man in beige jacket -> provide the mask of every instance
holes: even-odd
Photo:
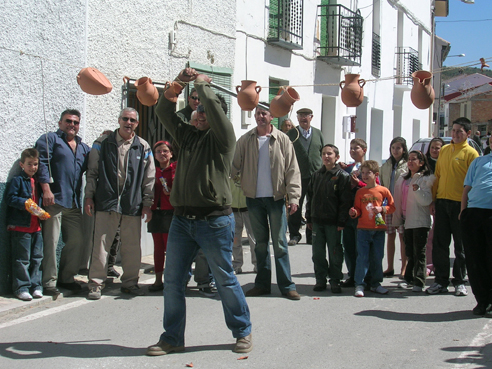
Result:
[[[238,141],[232,166],[232,175],[233,179],[239,172],[241,180],[241,186],[246,198],[251,224],[256,241],[255,249],[258,273],[255,282],[255,287],[246,292],[246,296],[259,296],[271,293],[271,267],[269,245],[270,224],[276,268],[277,283],[282,295],[291,300],[299,300],[300,297],[291,278],[290,265],[286,235],[287,223],[285,212],[285,197],[288,196],[290,215],[297,210],[301,191],[301,177],[293,146],[288,137],[271,124],[273,118],[269,111],[257,107],[255,113],[257,127],[244,134]]]

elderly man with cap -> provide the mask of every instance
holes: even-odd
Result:
[[[297,117],[299,124],[295,129],[292,129],[286,133],[293,143],[301,175],[302,191],[297,211],[289,216],[288,225],[290,237],[289,246],[297,245],[301,239],[301,235],[299,231],[301,226],[302,214],[302,208],[308,185],[312,174],[322,167],[321,153],[324,143],[322,132],[318,129],[311,126],[311,121],[313,117],[313,111],[308,108],[303,108],[297,111]],[[312,244],[312,231],[306,228],[306,243]]]

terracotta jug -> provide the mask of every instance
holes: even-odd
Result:
[[[165,86],[168,88],[164,91],[164,96],[170,101],[176,103],[178,99],[178,95],[180,94],[183,89],[183,88],[178,82],[175,81],[171,82],[166,82]]]
[[[345,81],[341,81],[339,85],[342,90],[341,95],[342,102],[348,107],[358,107],[362,102],[364,97],[364,93],[363,88],[366,83],[364,79],[359,79],[360,75],[358,74],[345,74]]]
[[[136,81],[134,85],[137,89],[136,95],[141,104],[148,106],[152,106],[156,104],[158,100],[159,94],[157,88],[153,84],[151,79],[147,77],[142,77]]]
[[[105,77],[106,76],[97,69],[88,67],[89,68],[83,68],[79,73],[77,77],[77,81],[81,89],[85,92],[89,94],[95,95],[99,95],[106,94],[112,91],[112,85],[110,81]]]
[[[237,101],[242,110],[247,111],[251,111],[257,107],[259,100],[259,94],[261,90],[261,86],[256,86],[257,81],[245,80],[241,80],[242,86],[236,86],[237,97]]]
[[[432,77],[432,73],[427,71],[420,70],[412,73],[413,85],[411,92],[411,101],[417,108],[422,109],[427,109],[434,103],[435,93],[431,83]]]
[[[276,95],[272,100],[270,104],[270,112],[273,117],[281,117],[289,113],[292,107],[295,102],[300,100],[300,96],[294,88],[289,86],[285,87],[281,87]],[[281,94],[282,90],[284,92]]]

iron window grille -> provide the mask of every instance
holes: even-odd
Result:
[[[372,56],[371,60],[372,68],[372,75],[376,77],[380,77],[381,73],[381,48],[380,35],[377,34],[373,32],[372,45]]]
[[[413,72],[417,71],[422,69],[422,65],[419,60],[419,53],[414,49],[410,47],[397,47],[396,58],[396,84],[403,85],[413,85],[413,81],[411,76]]]
[[[267,41],[272,44],[280,46],[289,49],[302,49],[303,45],[303,0],[270,0],[269,15],[269,29]]]
[[[318,28],[317,33],[319,44],[317,48],[318,58],[325,61],[333,64],[351,66],[361,66],[363,20],[359,10],[354,12],[342,5],[336,5],[318,5]]]

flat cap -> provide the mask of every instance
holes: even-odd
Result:
[[[313,111],[311,109],[307,108],[302,108],[297,111],[297,114],[313,114]]]

